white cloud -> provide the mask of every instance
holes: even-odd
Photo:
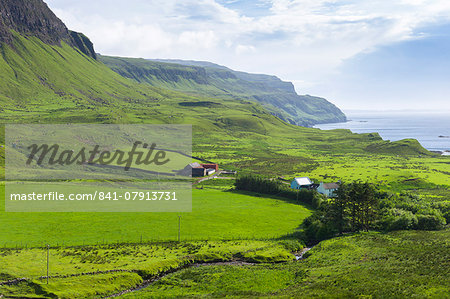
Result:
[[[193,48],[206,49],[211,49],[217,45],[218,39],[215,34],[211,29],[207,31],[185,31],[180,34],[178,38],[179,43],[187,47]]]
[[[450,10],[450,2],[435,0],[400,0],[397,4],[380,0],[361,1],[313,0],[271,0],[272,7],[268,15],[257,18],[249,18],[219,4],[212,0],[193,1],[157,0],[151,1],[129,0],[124,7],[123,1],[108,1],[108,7],[115,7],[119,10],[128,8],[119,16],[107,9],[102,12],[97,10],[90,11],[90,2],[98,2],[103,4],[104,0],[71,2],[67,0],[51,0],[50,4],[61,18],[72,28],[85,32],[92,38],[100,51],[113,52],[123,55],[128,47],[119,41],[125,40],[144,50],[148,46],[147,56],[151,57],[163,50],[169,55],[178,54],[172,47],[183,46],[194,46],[196,50],[211,51],[215,46],[218,57],[224,49],[223,45],[234,46],[239,54],[243,54],[242,45],[246,45],[246,49],[256,48],[256,42],[259,50],[274,43],[280,46],[295,47],[299,55],[310,53],[309,47],[328,48],[331,56],[339,53],[336,62],[375,46],[412,37],[414,29],[419,26],[443,17],[448,17]],[[265,36],[272,34],[286,34],[287,38],[281,38],[276,41],[265,40]],[[252,44],[245,40],[253,35],[261,37]],[[146,43],[141,39],[152,39],[154,43]],[[335,50],[344,47],[347,51]],[[244,51],[251,55],[253,51]]]
[[[241,44],[237,45],[235,51],[237,55],[240,55],[250,53],[254,53],[256,51],[255,47],[246,45],[239,45]]]

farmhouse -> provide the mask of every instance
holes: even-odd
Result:
[[[326,183],[320,182],[320,184],[317,189],[318,192],[327,196],[328,197],[332,197],[336,194],[335,193],[339,187],[339,183]]]
[[[307,177],[298,177],[300,178],[295,178],[291,183],[291,188],[294,189],[311,189],[313,186],[313,182]]]

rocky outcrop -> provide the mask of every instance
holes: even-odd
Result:
[[[81,34],[69,31],[65,25],[49,8],[42,0],[0,0],[0,42],[6,43],[12,46],[14,37],[12,31],[27,36],[34,36],[40,39],[47,44],[58,45],[63,41],[77,48],[86,55],[95,59],[96,57],[92,44],[87,37]]]
[[[88,37],[87,38],[84,34],[73,31],[70,31],[71,38],[72,40],[72,44],[76,47],[83,53],[95,59],[97,58],[96,52],[95,52],[93,44]]]
[[[25,35],[32,35],[37,37],[46,43],[51,44],[56,44],[63,40],[69,40],[69,32],[63,22],[59,19],[55,15],[42,0],[0,0],[0,10],[1,26],[7,28],[2,28],[2,40],[7,42],[12,39],[11,29]]]

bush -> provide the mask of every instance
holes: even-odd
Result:
[[[319,209],[325,205],[328,201],[327,197],[326,196],[321,194],[317,192],[314,192],[314,195],[312,201],[312,205],[315,209]]]
[[[388,211],[388,215],[384,217],[380,222],[380,228],[386,231],[403,230],[413,229],[413,228],[417,227],[418,221],[417,217],[410,211],[407,211],[399,209],[392,209]]]
[[[417,217],[418,223],[416,229],[421,230],[438,230],[443,229],[446,224],[446,222],[445,218],[439,215],[428,215],[418,214]]]
[[[445,201],[441,202],[438,202],[433,205],[433,208],[440,210],[442,214],[446,221],[446,223],[450,223],[450,201]]]
[[[279,242],[282,246],[291,252],[296,252],[302,250],[305,246],[301,241],[297,240],[283,240]]]
[[[304,233],[305,234],[305,238],[310,242],[315,243],[332,237],[336,235],[336,230],[330,225],[318,219],[306,223]]]

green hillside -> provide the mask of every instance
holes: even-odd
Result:
[[[378,153],[389,156],[404,155],[432,155],[415,143],[402,143],[398,154],[395,149],[400,142],[382,142],[378,134],[354,134],[347,130],[324,131],[292,125],[269,113],[263,106],[255,102],[231,97],[217,97],[193,95],[156,87],[124,78],[111,70],[103,64],[62,41],[60,45],[47,44],[38,38],[13,32],[14,40],[12,45],[2,43],[0,50],[0,95],[1,109],[0,118],[3,123],[154,123],[193,124],[193,150],[195,156],[218,162],[225,168],[240,169],[268,175],[299,175],[314,171],[316,177],[325,176],[323,169],[329,169],[331,165],[346,165],[346,171],[351,167],[358,167],[359,163],[379,163]],[[390,181],[398,175],[416,177],[415,168],[401,166],[412,162],[402,161],[390,162],[386,160],[387,164],[401,164],[396,169],[389,169]],[[439,157],[436,161],[437,176],[445,170],[446,164],[439,163]],[[345,158],[336,159],[332,157],[346,154]],[[421,178],[427,174],[420,173]]]
[[[74,245],[121,242],[133,243],[142,240],[148,241],[172,241],[177,239],[177,224],[178,218],[176,213],[5,213],[4,185],[0,185],[0,192],[4,195],[0,196],[0,223],[9,229],[0,231],[1,247],[14,247],[18,244],[30,247],[42,246],[44,241],[56,245]],[[262,197],[239,192],[225,192],[206,187],[202,190],[194,189],[192,194],[194,199],[192,213],[181,213],[183,226],[181,239],[185,241],[202,240],[261,239],[278,238],[295,231],[302,220],[311,215],[310,207],[292,202],[285,202],[276,197],[266,196]],[[251,213],[253,217],[247,217]]]
[[[122,77],[112,71],[100,62],[79,52],[63,42],[61,46],[47,44],[34,37],[27,37],[14,33],[15,38],[14,47],[2,44],[0,92],[1,110],[0,117],[3,123],[65,123],[69,122],[106,123],[157,123],[193,124],[193,152],[195,156],[219,163],[221,168],[236,169],[241,173],[256,173],[268,176],[310,176],[316,180],[361,179],[372,181],[384,181],[388,186],[409,179],[419,178],[431,184],[450,185],[448,158],[432,155],[415,142],[385,142],[376,134],[354,134],[347,130],[324,131],[291,125],[274,116],[257,103],[227,98],[222,99],[189,95],[140,84]],[[239,214],[239,208],[224,215],[225,220],[219,221],[223,227],[211,222],[217,229],[214,234],[218,237],[222,229],[228,233],[219,237],[277,236],[292,231],[302,220],[304,216],[293,214],[291,223],[280,231],[280,224],[271,225],[265,218],[286,219],[288,213],[271,209],[262,212],[262,218],[253,220],[267,223],[254,235],[251,229],[241,233],[232,230],[228,227]],[[140,233],[135,229],[125,229],[116,234],[114,229],[109,232],[102,231],[103,226],[112,227],[111,215],[97,214],[98,228],[87,229],[78,235],[74,227],[57,233],[52,230],[47,233],[47,239],[56,238],[72,244],[92,242],[102,236],[108,236],[109,241],[119,241],[124,235],[131,240],[139,238]],[[12,226],[18,220],[22,225],[18,231],[5,231],[3,244],[9,247],[19,244],[39,242],[45,223],[39,224],[30,217],[28,222],[19,221],[24,216],[1,213],[0,222]],[[195,191],[193,195],[194,206],[208,199],[213,203],[230,198],[230,193]],[[156,217],[165,224],[159,234],[163,240],[173,240],[173,213]],[[65,214],[56,214],[52,217],[36,215],[51,223],[74,220]],[[192,220],[191,232],[199,231],[198,226],[205,227],[205,223]],[[195,236],[192,232],[191,238],[199,239],[212,236],[202,233]],[[0,151],[0,161],[4,166],[4,147]],[[222,210],[229,209],[232,202],[228,201]],[[125,221],[114,224],[118,228],[124,225]],[[213,212],[211,207],[205,210],[206,215]],[[137,219],[132,225],[139,226],[141,222]],[[5,169],[2,165],[0,169],[3,177]],[[290,208],[298,213],[302,208]],[[397,146],[404,150],[397,152]],[[248,202],[255,198],[247,197]],[[1,130],[2,140],[5,133]],[[249,216],[243,213],[243,219]]]
[[[116,72],[125,77],[136,81],[166,88],[203,96],[209,96],[217,98],[225,98],[254,101],[262,104],[268,111],[289,123],[305,126],[321,123],[346,121],[346,117],[338,108],[323,98],[306,95],[301,96],[297,94],[292,83],[283,81],[274,76],[234,71],[222,66],[206,62],[202,62],[175,60],[151,60],[101,56],[98,58]]]
[[[13,14],[2,14],[0,25],[0,119],[3,123],[112,123],[193,124],[193,153],[197,157],[220,163],[221,167],[272,176],[310,175],[316,179],[358,179],[382,181],[388,183],[419,178],[434,184],[449,184],[448,157],[439,157],[426,151],[421,145],[414,141],[385,142],[376,134],[354,134],[347,130],[324,131],[293,125],[274,115],[267,103],[254,101],[255,96],[262,97],[272,94],[295,94],[291,84],[274,77],[236,72],[210,63],[194,62],[182,62],[193,66],[141,60],[100,57],[100,59],[122,67],[131,65],[129,75],[136,74],[135,80],[127,79],[113,71],[95,57],[82,51],[83,46],[92,48],[89,40],[80,33],[75,37],[41,0],[0,0],[3,11],[19,11],[22,17],[17,17]],[[155,80],[157,87],[149,85],[147,80]],[[4,157],[4,148],[0,148],[0,160]],[[259,94],[249,96],[249,91]]]

